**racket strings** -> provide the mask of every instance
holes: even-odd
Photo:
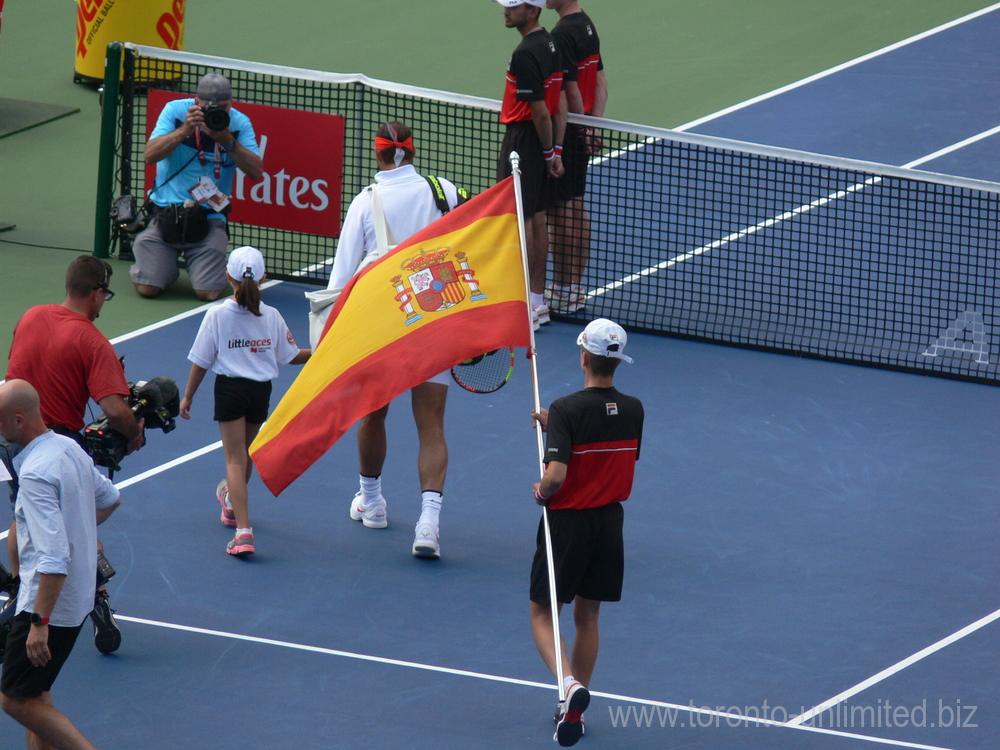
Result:
[[[514,360],[513,350],[505,347],[468,360],[453,367],[452,374],[457,383],[468,390],[479,393],[484,393],[496,390],[506,383],[509,378],[513,368]]]

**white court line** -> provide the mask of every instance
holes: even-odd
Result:
[[[120,490],[194,459],[218,449],[222,447],[221,440],[184,455],[115,484],[115,487]]]
[[[215,301],[204,304],[141,328],[129,332],[109,340],[114,345],[157,330],[179,321],[204,313],[207,309],[222,304],[228,296]],[[277,280],[271,280],[261,285],[262,290],[270,288],[284,282]]]
[[[977,142],[993,136],[1000,133],[1000,126],[996,126],[964,140],[938,150],[930,154],[903,165],[903,168],[911,169],[949,154]]]
[[[674,129],[682,132],[702,124],[790,91],[904,47],[999,9],[1000,3],[998,3],[913,36],[808,77],[711,114],[691,121]]]
[[[800,725],[829,709],[897,673],[917,662],[991,623],[1000,619],[1000,609],[975,622],[918,652],[847,690],[822,703],[788,722],[788,726]]]
[[[552,684],[390,658],[246,635],[128,616],[116,613],[116,619],[143,625],[252,643],[400,667],[548,690],[557,690],[556,686]],[[823,728],[804,726],[699,707],[650,700],[592,690],[591,695],[615,701],[635,703],[665,708],[672,711],[709,716],[721,720],[799,730],[869,742],[877,744],[921,750],[950,750],[942,747],[887,739]]]

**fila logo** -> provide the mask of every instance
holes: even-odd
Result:
[[[615,402],[606,403],[607,416],[613,416],[618,414],[618,408]]]

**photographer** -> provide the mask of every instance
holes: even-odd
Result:
[[[93,324],[105,304],[115,294],[108,288],[113,269],[107,262],[89,255],[80,255],[69,265],[66,277],[66,297],[61,305],[49,304],[32,307],[22,317],[15,328],[6,378],[24,380],[33,385],[40,395],[42,419],[53,431],[70,437],[83,446],[82,431],[89,399],[93,399],[108,417],[110,426],[125,436],[129,454],[144,445],[144,420],[137,421],[126,400],[130,393],[123,368],[110,342]],[[106,591],[98,591],[94,613],[95,641],[103,654],[118,648],[120,636],[111,614]],[[17,574],[16,532],[13,523],[7,545],[13,574]]]
[[[171,101],[162,110],[144,152],[145,164],[158,165],[155,185],[148,197],[155,217],[137,237],[132,248],[136,261],[131,270],[131,278],[139,295],[154,298],[178,278],[177,256],[183,254],[191,283],[199,300],[210,301],[218,299],[226,285],[226,216],[229,212],[235,172],[238,167],[253,181],[263,178],[263,165],[252,124],[247,116],[233,108],[230,82],[221,74],[211,73],[201,77],[195,97]]]

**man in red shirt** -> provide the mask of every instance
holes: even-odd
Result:
[[[48,427],[75,440],[83,447],[82,431],[88,402],[93,398],[108,418],[110,426],[128,438],[126,453],[138,450],[144,443],[144,423],[137,420],[126,402],[129,391],[123,368],[110,342],[93,324],[106,302],[114,296],[109,287],[112,271],[110,264],[91,255],[80,255],[69,265],[66,277],[66,296],[62,304],[45,304],[30,308],[16,325],[8,363],[7,380],[20,379],[29,382],[39,393],[42,417]],[[92,616],[95,626],[95,642],[103,654],[117,650],[120,643],[120,633],[112,617],[106,591],[101,586]],[[16,530],[13,522],[7,542],[12,574],[17,574]]]
[[[564,173],[560,153],[566,113],[559,108],[563,70],[555,43],[549,32],[539,25],[539,16],[546,0],[496,0],[504,9],[505,26],[518,29],[522,39],[509,61],[500,118],[506,129],[497,167],[498,182],[512,173],[509,157],[516,150],[520,157],[522,196],[534,327],[549,322],[549,311],[544,302],[544,294],[548,241],[545,212],[555,201],[554,181]]]
[[[554,564],[556,597],[560,604],[573,602],[576,631],[570,659],[561,640],[565,698],[556,711],[556,738],[561,746],[574,745],[583,733],[583,714],[590,702],[588,688],[598,656],[599,637],[598,620],[602,601],[620,601],[624,568],[623,503],[629,497],[640,449],[644,414],[641,401],[616,390],[612,379],[620,361],[633,362],[623,351],[628,338],[624,330],[609,319],[596,319],[579,335],[580,365],[585,377],[585,389],[556,400],[549,409],[534,415],[547,433],[544,476],[532,487],[537,503],[547,506]],[[554,675],[558,674],[543,523],[540,521],[531,575],[530,616],[533,635],[541,656]]]
[[[580,285],[589,258],[591,231],[590,222],[583,200],[586,184],[586,172],[590,156],[600,152],[601,146],[599,139],[585,127],[567,123],[564,139],[563,164],[566,172],[557,182],[557,203],[548,212],[549,228],[552,235],[553,285],[545,290],[545,300],[551,311],[569,313],[579,311],[587,302]],[[578,0],[547,0],[546,7],[557,11],[560,19],[551,32],[561,55],[564,71],[563,92],[568,112],[603,117],[608,90],[597,30],[590,18],[580,7]]]

